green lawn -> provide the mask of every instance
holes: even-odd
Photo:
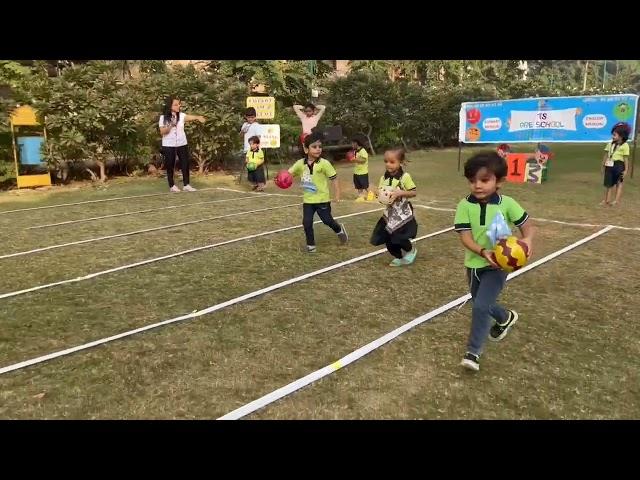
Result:
[[[386,254],[350,265],[190,321],[174,324],[0,376],[0,418],[215,418],[324,366],[418,316],[467,293],[462,265],[463,251],[454,232],[418,242],[418,261],[410,267],[392,271]],[[469,329],[470,305],[451,311],[407,333],[351,365],[247,418],[638,418],[640,411],[637,357],[640,349],[636,290],[640,232],[615,230],[508,283],[502,301],[521,312],[521,319],[503,343],[488,345],[479,374],[469,375],[458,366]],[[316,225],[317,255],[303,254],[303,231],[298,229],[230,244],[86,280],[0,300],[0,367],[201,309],[272,284],[373,251],[367,240],[379,214],[369,213],[345,219],[352,241],[342,248],[329,228]],[[294,206],[0,260],[5,273],[0,280],[0,294],[75,277],[208,244],[298,224],[302,208]],[[131,211],[246,196],[240,193],[210,190],[194,194],[166,195],[0,215],[2,254],[255,209],[299,203],[299,198],[274,196],[173,209],[35,230],[24,227]],[[640,227],[638,178],[627,180],[621,206],[599,207],[602,194],[599,146],[556,146],[549,182],[542,185],[505,185],[503,191],[519,200],[535,218]],[[411,153],[409,167],[420,192],[414,202],[452,209],[468,190],[465,179],[457,171],[457,149]],[[166,179],[116,179],[99,188],[90,185],[0,194],[0,211],[96,199],[165,192]],[[540,258],[599,229],[539,222],[534,256]],[[350,166],[340,165],[339,175],[346,200],[333,206],[334,215],[362,212],[378,205],[353,203]],[[417,209],[420,236],[452,225],[452,212]],[[196,177],[192,183],[199,188],[222,186],[246,190],[247,184],[235,185],[231,177]],[[371,159],[371,179],[377,179],[383,168],[380,155]],[[283,193],[270,183],[267,192]],[[296,186],[286,193],[301,193]]]

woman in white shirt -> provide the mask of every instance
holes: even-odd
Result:
[[[189,173],[190,159],[186,136],[184,129],[185,122],[197,120],[204,124],[205,118],[201,116],[187,115],[180,112],[181,105],[179,99],[172,97],[168,97],[165,103],[164,109],[159,121],[160,132],[162,135],[162,152],[166,162],[167,176],[170,192],[181,192],[174,182],[174,169],[177,154],[180,160],[183,179],[183,191],[192,192],[197,190],[189,185]]]

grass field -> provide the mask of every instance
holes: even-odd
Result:
[[[26,368],[0,375],[0,418],[216,418],[336,360],[401,325],[466,293],[461,247],[456,233],[449,232],[418,242],[418,261],[408,268],[388,269],[389,256],[384,253],[191,320],[172,324]],[[351,365],[251,415],[252,419],[531,418],[635,418],[640,417],[638,299],[639,231],[616,229],[509,282],[501,299],[519,311],[522,318],[502,344],[488,345],[479,374],[469,375],[458,366],[469,329],[470,305],[449,311],[403,335]],[[374,251],[367,241],[379,214],[374,211],[343,219],[352,238],[347,246],[339,246],[334,234],[322,225],[316,225],[317,255],[303,254],[304,236],[300,228],[231,243],[88,279],[0,299],[0,367],[183,315],[312,271]],[[301,197],[252,195],[215,189],[192,194],[165,195],[2,214],[9,210],[167,191],[165,179],[113,179],[104,188],[88,185],[0,194],[0,255],[270,207],[274,209],[0,259],[4,274],[0,279],[0,294],[70,279],[198,247],[300,224]],[[640,227],[640,191],[637,178],[627,180],[621,205],[601,208],[600,146],[557,146],[548,182],[542,185],[505,185],[503,192],[518,199],[533,216],[567,222]],[[411,153],[409,169],[420,190],[414,203],[449,209],[469,191],[465,180],[457,170],[457,149]],[[536,221],[535,258],[540,258],[601,229]],[[378,204],[356,204],[349,165],[338,167],[345,201],[333,205],[334,216],[376,209]],[[453,212],[416,208],[420,236],[452,226]],[[196,188],[223,187],[248,190],[230,177],[207,176],[194,179]],[[27,227],[148,209],[157,211],[37,229]],[[379,178],[383,168],[380,155],[371,159],[371,179]],[[297,186],[284,193],[269,183],[267,193],[300,194]]]

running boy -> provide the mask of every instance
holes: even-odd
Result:
[[[534,229],[528,221],[529,216],[513,198],[497,193],[507,174],[507,162],[495,152],[483,152],[473,156],[465,163],[464,174],[468,180],[471,194],[459,202],[455,216],[455,227],[466,250],[465,263],[467,277],[473,302],[471,328],[467,346],[467,351],[461,363],[463,367],[475,371],[479,371],[479,359],[486,339],[493,341],[500,341],[506,336],[509,330],[518,321],[518,314],[512,310],[507,310],[497,303],[497,299],[505,284],[507,273],[500,269],[494,260],[493,253],[495,234],[492,242],[492,226],[500,225],[503,231],[508,228],[507,221],[520,229],[524,241],[529,247],[528,255],[531,255]]]

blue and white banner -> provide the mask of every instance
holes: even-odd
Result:
[[[616,123],[625,122],[631,127],[630,141],[635,138],[638,100],[638,95],[623,94],[618,95],[555,97],[503,100],[483,102],[466,102],[461,105],[459,128],[459,140],[464,143],[536,143],[540,142],[605,143],[611,139],[611,130]]]

